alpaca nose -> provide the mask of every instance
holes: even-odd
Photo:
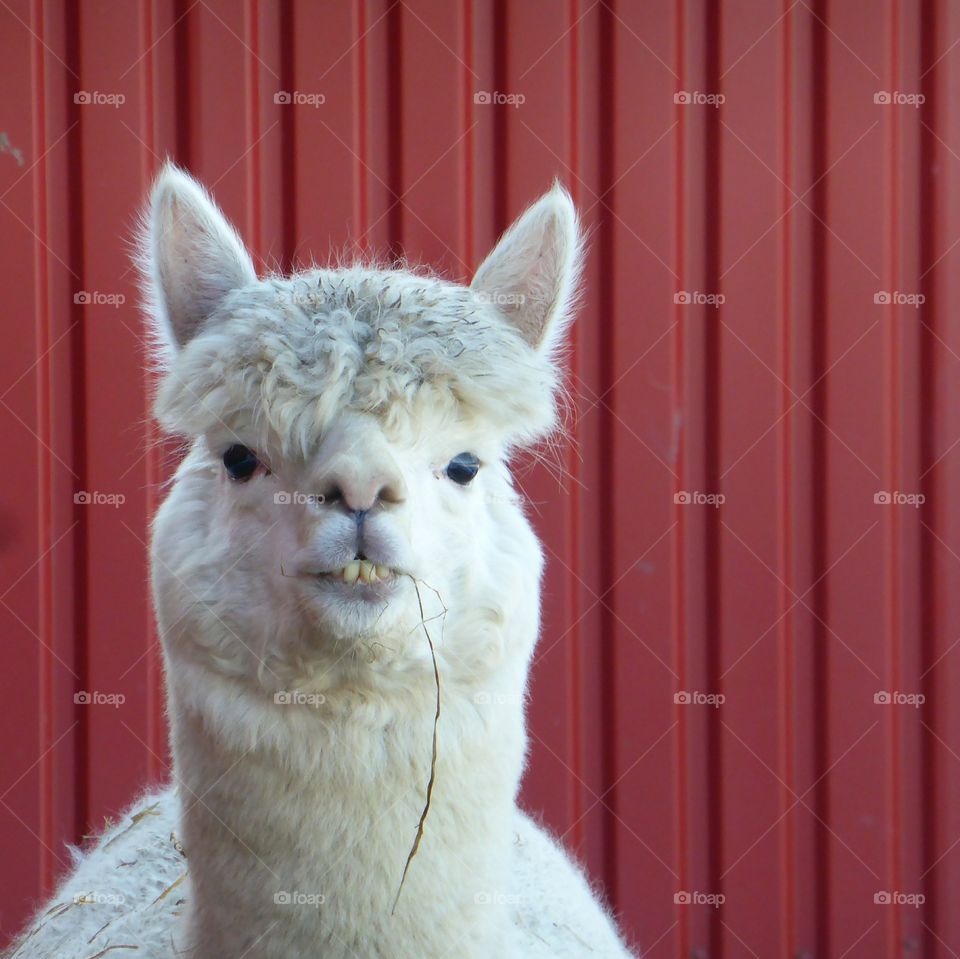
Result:
[[[355,516],[358,526],[361,525],[366,514],[377,505],[395,505],[403,502],[406,497],[406,488],[400,476],[386,471],[366,471],[342,468],[327,476],[323,491],[324,502],[328,504],[340,503]]]

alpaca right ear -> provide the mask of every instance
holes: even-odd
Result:
[[[506,232],[476,272],[471,288],[497,307],[535,349],[550,355],[561,340],[574,309],[583,257],[583,240],[575,207],[569,193],[556,181],[553,188],[524,212]]]
[[[251,259],[238,235],[200,184],[168,161],[161,171],[152,190],[141,249],[140,259],[145,279],[145,292],[155,323],[155,335],[166,352],[173,354],[192,339],[225,296],[233,290],[256,282],[257,276]]]

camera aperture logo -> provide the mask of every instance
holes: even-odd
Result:
[[[707,893],[699,891],[678,891],[674,893],[673,901],[675,905],[703,905],[718,908],[724,904],[725,900],[725,895],[721,893]]]
[[[76,894],[73,898],[73,903],[77,905],[117,905],[122,906],[126,901],[125,897],[121,894],[98,891],[92,891],[86,893]]]
[[[892,505],[897,506],[910,506],[914,508],[918,508],[924,504],[926,500],[925,494],[921,493],[909,493],[898,491],[877,491],[874,495],[873,500],[874,504],[886,506]]]
[[[321,93],[310,93],[302,91],[279,91],[274,94],[273,100],[275,104],[280,105],[307,106],[317,109],[325,103],[326,99],[325,95]]]
[[[923,305],[926,301],[926,296],[921,293],[910,293],[902,291],[878,291],[874,293],[873,299],[874,305],[911,306],[916,309]]]
[[[516,93],[507,93],[499,91],[478,91],[474,93],[474,104],[479,105],[500,105],[513,106],[516,110],[525,103],[526,98],[524,94]]]
[[[126,96],[122,93],[106,93],[98,91],[78,91],[73,96],[73,100],[74,104],[87,106],[111,106],[117,109],[124,104],[126,100]]]
[[[725,303],[725,295],[720,293],[709,293],[698,291],[678,291],[674,293],[673,301],[675,305],[696,306],[712,306],[715,310]]]
[[[724,94],[714,93],[706,93],[698,91],[679,91],[674,94],[673,101],[677,105],[698,105],[711,106],[718,108],[725,103],[726,98]]]
[[[303,705],[318,708],[326,702],[325,695],[318,693],[313,693],[302,690],[282,690],[274,693],[274,703],[280,705]]]
[[[125,295],[120,293],[107,293],[100,291],[79,291],[73,295],[73,301],[75,305],[109,306],[117,308],[123,305],[126,301]]]
[[[714,508],[718,508],[725,503],[725,495],[721,493],[707,493],[699,491],[679,491],[674,494],[673,500],[675,505],[679,505],[710,506]]]
[[[304,287],[299,287],[292,290],[278,290],[274,292],[273,301],[277,306],[297,306],[316,310],[323,302],[323,298],[318,290]]]
[[[321,494],[304,493],[300,491],[295,490],[293,491],[279,491],[274,494],[274,503],[278,505],[296,505],[317,506],[325,504],[325,496]]]
[[[475,904],[480,905],[519,905],[522,901],[522,897],[517,894],[494,890],[492,891],[481,891],[476,893],[474,897]]]
[[[500,307],[507,306],[507,307],[520,306],[524,305],[526,301],[526,295],[519,293],[489,292],[476,291],[474,295],[478,301]]]
[[[724,694],[720,693],[705,693],[697,690],[691,691],[682,690],[674,693],[673,702],[678,705],[703,705],[718,708],[725,703],[726,698]]]
[[[907,93],[900,91],[876,91],[873,96],[873,103],[879,105],[904,106],[911,106],[917,109],[924,104],[926,100],[925,94],[919,93]]]
[[[90,705],[97,706],[104,705],[118,708],[124,704],[126,700],[126,696],[122,693],[106,693],[94,690],[95,691],[79,691],[74,694],[73,700],[76,705]]]
[[[480,691],[475,694],[473,700],[476,705],[510,705],[520,703],[520,697],[514,695],[488,691]]]
[[[308,906],[313,908],[317,908],[325,902],[325,895],[318,893],[308,893],[295,890],[291,891],[281,890],[273,894],[273,898],[274,904],[284,906]]]
[[[903,705],[918,708],[926,702],[926,696],[922,693],[908,693],[900,691],[879,691],[874,693],[873,700],[874,704],[881,705]]]
[[[114,508],[118,508],[124,504],[126,498],[124,494],[120,493],[107,493],[99,491],[90,491],[82,490],[74,493],[73,500],[75,505],[90,506],[109,506]]]
[[[925,895],[921,893],[906,893],[898,891],[879,891],[875,893],[873,898],[874,904],[881,905],[901,905],[910,906],[917,908],[925,903],[926,899]]]

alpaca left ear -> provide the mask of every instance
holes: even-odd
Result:
[[[257,281],[254,266],[239,236],[201,185],[189,175],[167,161],[156,180],[151,195],[141,242],[140,262],[144,280],[145,299],[154,325],[154,336],[166,357],[172,356],[196,335],[227,294]]]
[[[582,236],[575,208],[569,193],[556,181],[553,188],[524,212],[506,232],[476,272],[470,288],[499,309],[535,349],[550,353],[558,345],[572,316],[582,264]]]

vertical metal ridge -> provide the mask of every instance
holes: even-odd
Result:
[[[509,215],[508,192],[508,131],[506,111],[496,110],[493,117],[494,138],[493,136],[494,230],[495,234],[499,234],[507,228]],[[493,37],[493,90],[504,90],[508,89],[507,70],[507,47],[508,25],[506,0],[493,0],[494,8],[492,21]]]
[[[829,595],[827,552],[828,530],[826,425],[828,416],[826,371],[828,302],[827,297],[828,259],[825,227],[828,202],[827,153],[829,110],[828,28],[826,22],[826,0],[814,0],[814,21],[811,25],[811,73],[814,85],[811,113],[811,164],[814,183],[810,193],[813,218],[810,228],[811,346],[811,374],[814,384],[810,392],[814,421],[812,425],[812,493],[813,531],[811,604],[815,619],[811,626],[814,648],[815,701],[814,800],[818,823],[816,830],[816,952],[823,957],[831,954],[830,908],[832,881],[830,866],[830,848],[826,824],[830,818],[829,747],[830,712],[827,692],[829,675],[829,651],[826,630]]]
[[[250,146],[249,159],[246,165],[246,193],[249,237],[255,262],[260,262],[263,255],[262,204],[262,149],[260,141],[261,118],[260,47],[259,0],[246,0],[244,7],[244,24],[247,41],[245,45],[247,55],[245,61],[247,109],[246,116],[248,139]]]
[[[176,155],[179,163],[188,168],[192,165],[193,158],[192,125],[193,111],[191,94],[192,88],[192,66],[191,59],[193,10],[194,4],[187,0],[175,0],[173,33],[174,37],[176,66]]]
[[[402,257],[404,249],[404,207],[401,201],[404,194],[404,164],[403,160],[404,144],[404,53],[403,49],[404,13],[402,2],[389,7],[385,18],[388,41],[386,47],[388,89],[383,93],[386,105],[387,139],[387,179],[389,192],[388,201],[390,205],[386,217],[388,228],[388,244],[392,257]]]
[[[366,0],[355,0],[355,46],[354,69],[356,102],[355,113],[355,127],[356,155],[354,165],[354,232],[358,239],[358,253],[362,256],[367,252],[369,244],[368,230],[369,224],[369,198],[367,165],[369,161],[368,128],[369,120],[367,50],[367,31]]]
[[[920,330],[920,396],[918,429],[920,437],[920,492],[924,494],[932,516],[930,524],[921,525],[920,534],[921,644],[921,691],[929,703],[939,703],[942,684],[938,681],[936,668],[938,623],[938,592],[935,577],[935,541],[929,525],[936,529],[943,517],[936,469],[937,406],[934,399],[937,353],[935,340],[941,327],[936,279],[931,268],[936,258],[940,233],[937,212],[940,207],[940,178],[930,175],[941,153],[933,128],[938,126],[939,91],[938,68],[933,66],[922,74],[921,85],[931,123],[922,127],[920,134],[919,194],[921,207],[919,244],[920,288],[926,298],[923,307],[924,326]],[[922,863],[932,865],[923,877],[923,892],[926,898],[921,954],[935,956],[941,946],[932,931],[940,927],[939,885],[935,865],[940,854],[937,849],[938,803],[941,782],[940,763],[943,753],[931,734],[925,730],[920,741],[923,784],[921,812]],[[938,25],[937,2],[925,2],[922,8],[920,65],[923,69],[935,63]],[[943,714],[938,708],[931,721],[934,725]]]
[[[162,773],[160,756],[164,750],[165,736],[162,685],[162,670],[158,647],[158,638],[151,604],[148,597],[145,612],[147,742],[148,748],[145,760],[148,777],[152,781],[158,780]],[[152,176],[156,141],[155,110],[156,78],[156,64],[154,52],[154,0],[142,0],[140,11],[141,43],[145,52],[139,67],[141,82],[140,92],[141,134],[143,145],[140,151],[142,183],[146,189]],[[145,492],[146,520],[148,524],[157,507],[157,491],[160,480],[160,473],[151,406],[151,391],[145,382],[144,396]],[[144,355],[145,367],[149,368],[149,358]]]
[[[600,5],[598,13],[599,62],[606,64],[598,86],[598,127],[605,134],[598,138],[598,195],[608,201],[599,204],[596,240],[599,281],[597,293],[598,312],[606,321],[598,325],[600,364],[599,397],[609,397],[609,405],[616,409],[618,392],[614,370],[614,332],[617,320],[614,271],[615,233],[611,208],[617,209],[615,165],[617,138],[615,99],[616,52],[614,22],[616,0]],[[600,612],[602,634],[600,638],[602,727],[610,732],[599,745],[602,751],[602,795],[607,797],[602,810],[604,884],[614,910],[625,907],[620,882],[617,830],[620,806],[617,770],[617,742],[614,733],[617,727],[618,703],[616,676],[618,664],[613,613],[608,606],[617,606],[617,588],[614,584],[609,603],[602,604]],[[616,433],[612,414],[600,405],[600,475],[604,483],[601,494],[605,503],[614,504],[614,445]],[[602,582],[615,583],[615,532],[617,525],[613,509],[600,509],[601,540],[609,546],[602,553]]]
[[[473,0],[461,0],[461,60],[462,104],[463,150],[462,180],[461,253],[463,262],[471,269],[475,268],[475,195],[474,138],[472,133],[473,113],[473,65],[474,61]]]
[[[793,488],[793,429],[792,414],[793,376],[792,335],[793,313],[792,214],[793,152],[792,7],[789,0],[782,0],[784,9],[780,57],[781,70],[780,195],[784,213],[780,233],[780,364],[782,425],[779,434],[780,499],[779,532],[781,579],[779,591],[780,611],[780,689],[779,732],[782,823],[780,849],[782,867],[781,888],[781,959],[792,959],[796,949],[795,826],[794,801],[795,789],[794,668],[794,622],[792,595],[794,591]]]
[[[84,238],[85,206],[83,191],[84,173],[82,146],[82,107],[73,102],[72,85],[69,81],[66,87],[68,129],[65,146],[68,157],[69,262],[75,276],[85,276],[85,255]],[[73,513],[75,523],[73,535],[74,581],[73,635],[75,672],[79,677],[80,689],[89,688],[89,628],[88,511],[75,507]],[[91,748],[90,711],[76,704],[72,715],[75,721],[74,808],[73,841],[79,844],[91,822],[90,797],[90,754]],[[84,488],[88,488],[86,398],[80,389],[71,397],[71,453],[73,468]],[[71,328],[69,339],[71,376],[76,384],[85,382],[87,362],[84,306],[73,304],[71,310]],[[79,11],[77,4],[64,4],[65,59],[68,71],[78,79],[81,71]]]
[[[686,574],[685,570],[686,526],[685,510],[674,498],[675,534],[672,543],[673,617],[673,648],[675,672],[679,691],[687,688],[686,621]],[[687,853],[689,832],[688,729],[689,711],[679,704],[674,706],[677,728],[675,743],[676,835],[677,875],[680,889],[687,889],[689,873]],[[675,109],[677,128],[675,156],[674,243],[674,269],[679,289],[685,289],[686,201],[685,179],[686,157],[686,116],[682,105],[676,104]],[[685,339],[681,304],[675,304],[671,346],[673,358],[672,416],[680,423],[677,447],[675,494],[683,490],[686,470],[685,431],[681,414],[685,404]],[[686,0],[677,0],[675,18],[675,58],[678,89],[683,89],[686,70],[685,45]],[[678,930],[675,953],[676,959],[687,959],[690,951],[690,910],[677,906]]]
[[[297,164],[297,143],[295,118],[296,110],[281,110],[280,123],[281,150],[280,163],[281,177],[280,192],[282,207],[281,269],[285,274],[294,270],[294,259],[296,254],[297,218],[296,174]],[[295,18],[293,0],[280,0],[279,27],[281,85],[284,90],[291,91],[295,88]]]
[[[723,630],[721,612],[722,597],[721,584],[723,556],[719,510],[706,510],[704,533],[705,634],[704,673],[710,690],[719,692],[721,683]],[[705,127],[704,198],[704,277],[707,290],[720,293],[720,264],[722,201],[722,168],[720,115],[718,110],[707,110]],[[704,477],[707,491],[717,492],[720,484],[721,384],[721,360],[722,346],[719,323],[707,322],[704,337],[704,361],[703,418],[705,436]],[[707,748],[705,776],[713,788],[713,800],[706,804],[707,852],[706,872],[712,893],[723,893],[724,801],[722,783],[724,744],[721,723],[714,721],[705,725]],[[704,31],[706,42],[705,81],[710,92],[720,92],[722,31],[721,2],[706,4]],[[719,910],[708,910],[710,953],[717,959],[723,959],[724,931]]]
[[[53,594],[51,549],[53,542],[51,423],[51,391],[49,268],[47,259],[48,219],[47,137],[45,35],[44,0],[33,0],[31,8],[31,29],[33,40],[31,47],[34,155],[38,157],[34,170],[33,204],[35,233],[34,252],[34,283],[36,310],[35,341],[37,356],[36,379],[38,483],[38,631],[42,641],[38,646],[39,665],[38,676],[38,735],[41,752],[38,764],[39,780],[39,835],[41,847],[38,851],[43,894],[50,893],[54,880],[53,846],[55,842],[54,791],[55,786],[53,753],[55,708],[54,672],[51,648],[53,640]]]
[[[574,820],[572,834],[575,848],[581,848],[584,837],[584,818],[583,685],[580,616],[580,581],[573,569],[579,565],[581,507],[579,489],[579,462],[576,453],[578,438],[578,424],[573,424],[573,439],[566,451],[566,468],[573,481],[568,501],[566,520],[570,557],[566,574],[568,593],[567,605],[570,627],[568,690],[571,702],[569,729],[571,747],[570,812]],[[579,59],[580,27],[577,12],[578,0],[567,0],[568,28],[568,86],[567,165],[572,175],[570,189],[575,202],[579,200],[580,169],[579,144]],[[574,323],[570,333],[570,353],[566,375],[572,379],[579,379],[580,368],[582,327]]]
[[[890,321],[887,338],[888,416],[887,449],[887,476],[890,490],[899,490],[902,472],[900,407],[902,386],[900,363],[902,340],[900,326],[902,308],[893,303],[890,308]],[[888,509],[887,618],[889,669],[889,689],[901,689],[902,658],[901,641],[902,586],[901,577],[900,509]],[[901,145],[900,110],[894,109],[886,112],[890,122],[888,147],[889,181],[886,232],[887,277],[890,290],[900,290],[902,267],[899,245],[902,194],[900,153]],[[901,710],[892,708],[888,713],[889,721],[888,758],[888,861],[890,889],[902,890],[902,860],[899,829],[902,815],[901,752]],[[899,0],[891,0],[889,30],[889,90],[898,90],[901,71]],[[890,959],[896,959],[901,953],[902,923],[900,906],[892,906],[887,912],[889,934],[887,946]]]

